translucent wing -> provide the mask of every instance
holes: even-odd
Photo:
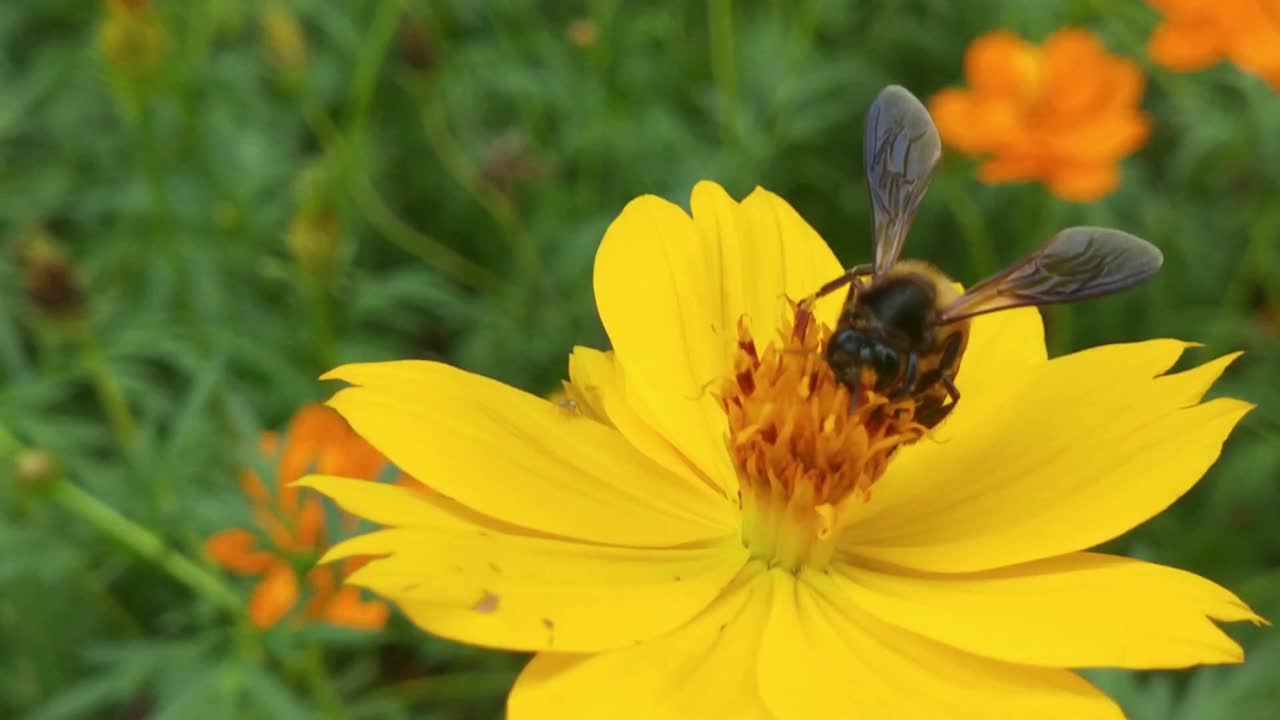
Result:
[[[941,313],[940,324],[998,310],[1033,305],[1045,305],[1083,300],[1117,292],[1133,286],[1157,272],[1164,261],[1161,252],[1152,244],[1135,236],[1113,229],[1094,227],[1074,227],[1059,231],[1039,248],[1009,267],[974,286]]]
[[[936,128],[926,109],[916,97],[900,86],[892,85],[882,90],[868,111],[864,136],[864,164],[874,217],[875,271],[881,274],[898,260],[917,208],[941,159],[941,142]]]

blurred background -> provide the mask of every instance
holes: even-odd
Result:
[[[1146,45],[1161,16],[1148,3],[1093,0],[805,2],[568,2],[432,0],[8,0],[0,11],[0,718],[498,718],[505,693],[524,658],[432,640],[369,600],[340,595],[306,569],[318,550],[352,529],[339,517],[305,520],[330,532],[279,532],[263,514],[306,512],[265,501],[258,489],[289,473],[275,431],[308,462],[296,411],[329,392],[315,377],[340,361],[437,358],[544,395],[557,389],[572,345],[607,346],[590,295],[592,257],[606,225],[632,196],[652,192],[684,205],[697,179],[716,179],[739,199],[759,184],[787,198],[851,265],[868,257],[870,219],[861,167],[862,115],[882,85],[901,82],[923,98],[965,82],[965,48],[982,34],[1002,27],[1038,43],[1059,27],[1083,27],[1142,70],[1151,132],[1122,165],[1119,187],[1090,203],[1062,200],[1039,182],[981,183],[976,160],[952,151],[921,210],[908,249],[970,284],[1069,224],[1113,225],[1150,239],[1165,251],[1165,270],[1133,293],[1045,313],[1052,355],[1104,343],[1170,336],[1204,343],[1187,362],[1246,350],[1214,391],[1257,402],[1206,479],[1168,512],[1106,548],[1190,569],[1228,586],[1274,621],[1280,614],[1280,96],[1265,80],[1227,61],[1184,74],[1154,63]],[[1280,639],[1273,630],[1228,627],[1247,647],[1246,665],[1178,673],[1090,673],[1136,720],[1280,717]],[[366,474],[391,482],[395,472],[373,462]]]

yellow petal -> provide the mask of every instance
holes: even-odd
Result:
[[[726,325],[721,287],[723,274],[718,247],[701,240],[690,217],[675,205],[654,196],[643,196],[630,202],[606,232],[595,259],[594,290],[599,313],[625,375],[630,402],[643,419],[721,486],[727,497],[735,497],[736,481],[725,445],[726,423],[724,414],[710,391],[730,371],[729,349],[734,327]]]
[[[1016,663],[1054,667],[1179,668],[1208,663],[1233,663],[1243,661],[1243,651],[1211,621],[1261,620],[1226,589],[1192,573],[1126,558],[1088,553],[1077,553],[996,570],[969,574],[915,574],[841,564],[834,577],[845,599],[885,621],[974,654]]]
[[[714,543],[670,549],[644,549],[593,545],[546,537],[510,535],[511,528],[487,522],[439,494],[416,492],[387,484],[312,476],[298,483],[334,498],[347,511],[395,529],[363,535],[338,545],[324,557],[326,562],[357,556],[379,556],[351,575],[348,582],[374,591],[398,603],[410,618],[430,632],[469,643],[520,650],[554,649],[580,651],[629,645],[681,625],[713,600],[746,562],[746,551],[734,534]]]
[[[788,300],[797,301],[808,296],[844,272],[844,268],[824,240],[784,199],[762,188],[757,188],[739,204],[718,185],[703,181],[695,187],[690,201],[694,220],[704,243],[720,247],[725,275],[722,286],[726,315],[722,322],[730,331],[727,341],[732,345],[737,339],[736,329],[739,317],[745,316],[757,341],[764,344],[775,339],[784,319],[790,312]],[[845,290],[828,294],[814,312],[820,321],[833,326],[846,294]]]
[[[351,556],[380,555],[350,575],[347,582],[373,591],[398,604],[409,618],[430,633],[470,644],[516,650],[594,651],[631,646],[678,628],[707,607],[722,592],[747,561],[747,552],[735,537],[707,546],[659,549],[601,546],[549,538],[510,535],[481,528],[466,530],[420,527],[383,530],[354,538],[337,546],[324,558],[327,562]]]
[[[482,527],[520,535],[526,529],[481,514],[449,498],[434,492],[428,493],[409,486],[319,475],[309,475],[294,483],[294,487],[314,489],[330,498],[350,514],[382,526],[463,529]]]
[[[788,307],[787,299],[800,300],[843,272],[840,265],[822,239],[780,198],[759,188],[739,205],[716,184],[704,181],[695,187],[691,200],[693,219],[676,206],[654,197],[642,197],[629,204],[607,232],[596,258],[595,289],[598,308],[622,369],[630,402],[639,416],[733,498],[738,486],[725,446],[725,415],[710,391],[730,372],[739,319],[746,316],[756,337],[771,341]],[[836,292],[818,306],[819,319],[832,323],[843,296]]]
[[[932,439],[907,448],[895,458],[843,542],[848,552],[865,559],[928,571],[961,572],[991,569],[1086,549],[1118,536],[1163,510],[1194,485],[1215,460],[1228,433],[1251,406],[1228,398],[1195,405],[1234,356],[1225,357],[1185,372],[1154,378],[1174,363],[1186,345],[1171,339],[1096,348],[1048,361],[1021,382],[965,395],[957,411]]]
[[[756,659],[769,606],[770,585],[765,575],[757,574],[747,578],[690,623],[664,636],[633,647],[595,655],[539,654],[524,669],[511,692],[507,706],[509,720],[596,718],[647,720],[702,720],[706,718],[769,719],[757,689]]]
[[[1124,716],[1115,704],[1086,681],[1067,670],[1029,667],[974,656],[878,621],[842,596],[829,575],[805,570],[799,578],[775,571],[774,601],[761,649],[760,684],[764,699],[776,716],[787,718],[856,718],[860,720],[988,720],[992,718],[1035,718],[1039,720],[1119,720]]]
[[[716,486],[711,480],[673,445],[640,417],[628,399],[625,380],[612,352],[605,352],[583,347],[575,347],[569,359],[570,380],[576,393],[584,398],[594,412],[599,413],[620,432],[642,453],[674,473],[684,476],[692,482],[704,482]]]
[[[486,515],[533,530],[607,543],[655,546],[673,545],[718,536],[734,526],[736,511],[711,489],[675,475],[643,456],[611,427],[566,413],[553,403],[480,376],[437,363],[417,361],[344,365],[325,376],[357,385],[340,391],[329,401],[359,433],[403,470],[440,493]]]
[[[985,393],[989,387],[1005,385],[1022,380],[1027,374],[1047,361],[1047,355],[1042,318],[1037,308],[1026,307],[978,316],[972,319],[969,340],[956,381],[962,393]],[[968,404],[963,403],[954,410],[958,413]]]

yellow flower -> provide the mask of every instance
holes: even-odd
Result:
[[[1148,0],[1163,16],[1162,22],[1155,28],[1148,42],[1148,52],[1157,63],[1176,71],[1191,71],[1203,69],[1227,58],[1240,68],[1263,78],[1274,88],[1280,89],[1280,0]]]
[[[338,207],[338,176],[332,162],[332,156],[327,156],[310,164],[301,172],[296,185],[297,206],[289,223],[286,235],[286,244],[300,268],[323,287],[333,280],[334,272],[339,269],[343,254],[342,249],[343,222]]]
[[[159,70],[168,48],[169,38],[167,29],[148,0],[105,0],[107,14],[99,27],[98,38],[100,50],[109,64],[126,76],[137,79],[144,79]]]
[[[241,487],[253,506],[257,532],[242,528],[223,529],[206,540],[205,549],[216,564],[235,574],[261,577],[248,601],[248,617],[257,627],[270,628],[294,611],[302,593],[295,560],[308,561],[326,550],[324,509],[318,497],[303,497],[291,483],[310,470],[368,479],[376,477],[387,464],[385,458],[365,442],[334,411],[321,405],[308,405],[299,410],[290,423],[283,448],[276,433],[267,431],[260,440],[261,455],[277,461],[275,494],[253,469],[241,472]],[[310,568],[302,578],[311,590],[300,617],[360,629],[378,629],[384,626],[390,612],[383,602],[362,600],[356,587],[341,587],[333,567],[323,566]],[[351,558],[344,564],[343,573],[350,573],[363,564],[363,559]],[[269,540],[265,549],[259,546],[259,534]]]
[[[571,21],[566,30],[566,35],[572,45],[579,48],[588,48],[596,44],[599,34],[598,24],[590,17],[578,17]]]
[[[308,52],[306,35],[301,23],[288,6],[280,2],[270,2],[264,6],[259,17],[266,52],[271,62],[281,74],[283,81],[290,87],[296,89],[302,81],[306,69]]]
[[[414,361],[346,365],[327,375],[351,383],[330,401],[372,445],[439,492],[430,494],[333,477],[311,476],[300,481],[385,528],[342,543],[326,557],[378,556],[349,579],[386,597],[429,633],[476,645],[537,652],[510,693],[510,718],[604,718],[1119,718],[1115,703],[1069,669],[1086,667],[1167,668],[1242,661],[1242,650],[1211,621],[1260,620],[1235,595],[1196,575],[1127,558],[1084,552],[1159,513],[1196,483],[1249,405],[1234,399],[1199,400],[1234,356],[1165,375],[1188,345],[1173,339],[1106,346],[1047,361],[1038,312],[1029,308],[977,317],[958,381],[964,400],[928,437],[873,398],[851,416],[848,396],[817,352],[838,311],[839,299],[821,301],[804,337],[794,336],[792,303],[842,271],[827,245],[782,199],[760,189],[738,204],[714,183],[700,183],[692,193],[692,216],[655,196],[636,198],[609,227],[595,260],[595,298],[614,352],[577,348],[570,357],[568,393],[577,411],[444,364]]]
[[[1146,142],[1150,120],[1138,109],[1145,82],[1138,67],[1129,60],[1108,54],[1097,37],[1087,31],[1070,28],[1056,31],[1039,47],[1008,31],[993,31],[974,40],[965,56],[965,72],[970,88],[947,88],[932,98],[928,106],[944,142],[965,153],[986,157],[978,172],[980,179],[991,184],[1029,180],[1042,180],[1054,194],[1069,200],[1090,201],[1111,192],[1119,182],[1118,162]]]

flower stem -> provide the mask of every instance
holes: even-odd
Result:
[[[1210,336],[1213,346],[1219,346],[1230,342],[1231,330],[1242,309],[1247,306],[1251,284],[1256,282],[1262,285],[1268,303],[1280,302],[1280,285],[1270,280],[1265,272],[1258,269],[1272,267],[1275,259],[1274,239],[1280,226],[1280,207],[1265,207],[1248,228],[1246,246],[1239,263],[1223,293]]]
[[[734,47],[733,13],[732,0],[708,0],[708,17],[712,75],[716,86],[722,142],[737,141],[739,137],[738,126],[739,92]]]
[[[79,358],[83,369],[89,377],[104,412],[121,448],[127,452],[133,448],[137,435],[137,423],[125,397],[118,383],[107,367],[95,340],[91,337],[85,337]]]
[[[384,237],[407,253],[414,255],[459,283],[476,290],[492,291],[501,286],[501,279],[482,266],[474,263],[438,239],[419,231],[397,215],[379,194],[361,168],[348,168],[346,183],[357,208],[368,223]],[[344,164],[351,165],[347,158],[351,151],[342,133],[331,118],[318,107],[303,110],[303,115],[317,140],[327,153],[333,153],[344,159]]]
[[[24,447],[4,426],[0,426],[0,463],[6,465],[14,461],[13,460]]]
[[[334,366],[336,354],[333,321],[333,311],[327,279],[310,276],[303,278],[304,290],[311,304],[314,335],[316,367],[326,370]]]
[[[382,0],[376,10],[370,29],[366,34],[356,58],[349,95],[348,114],[348,136],[358,136],[364,129],[383,61],[395,37],[405,0]]]
[[[984,277],[996,269],[996,256],[990,233],[982,214],[971,196],[956,184],[940,184],[948,189],[946,197],[969,254],[969,259],[976,278]]]
[[[343,705],[341,698],[329,677],[326,667],[323,648],[319,645],[312,643],[307,649],[301,669],[304,678],[324,716],[330,720],[345,720],[350,717]]]
[[[216,576],[168,545],[148,529],[126,518],[113,508],[79,487],[60,476],[51,483],[49,496],[67,510],[158,567],[174,579],[188,587],[213,605],[233,615],[240,615],[242,611],[240,598]]]
[[[496,671],[464,671],[440,674],[405,681],[385,689],[389,696],[403,703],[458,701],[501,695],[510,688],[515,678],[515,672],[504,670]]]
[[[516,208],[509,198],[486,181],[470,160],[450,129],[443,105],[437,98],[430,97],[423,87],[418,89],[421,120],[426,138],[437,156],[455,181],[489,214],[505,236],[513,256],[532,286],[541,286],[546,280],[540,256],[523,227]]]

